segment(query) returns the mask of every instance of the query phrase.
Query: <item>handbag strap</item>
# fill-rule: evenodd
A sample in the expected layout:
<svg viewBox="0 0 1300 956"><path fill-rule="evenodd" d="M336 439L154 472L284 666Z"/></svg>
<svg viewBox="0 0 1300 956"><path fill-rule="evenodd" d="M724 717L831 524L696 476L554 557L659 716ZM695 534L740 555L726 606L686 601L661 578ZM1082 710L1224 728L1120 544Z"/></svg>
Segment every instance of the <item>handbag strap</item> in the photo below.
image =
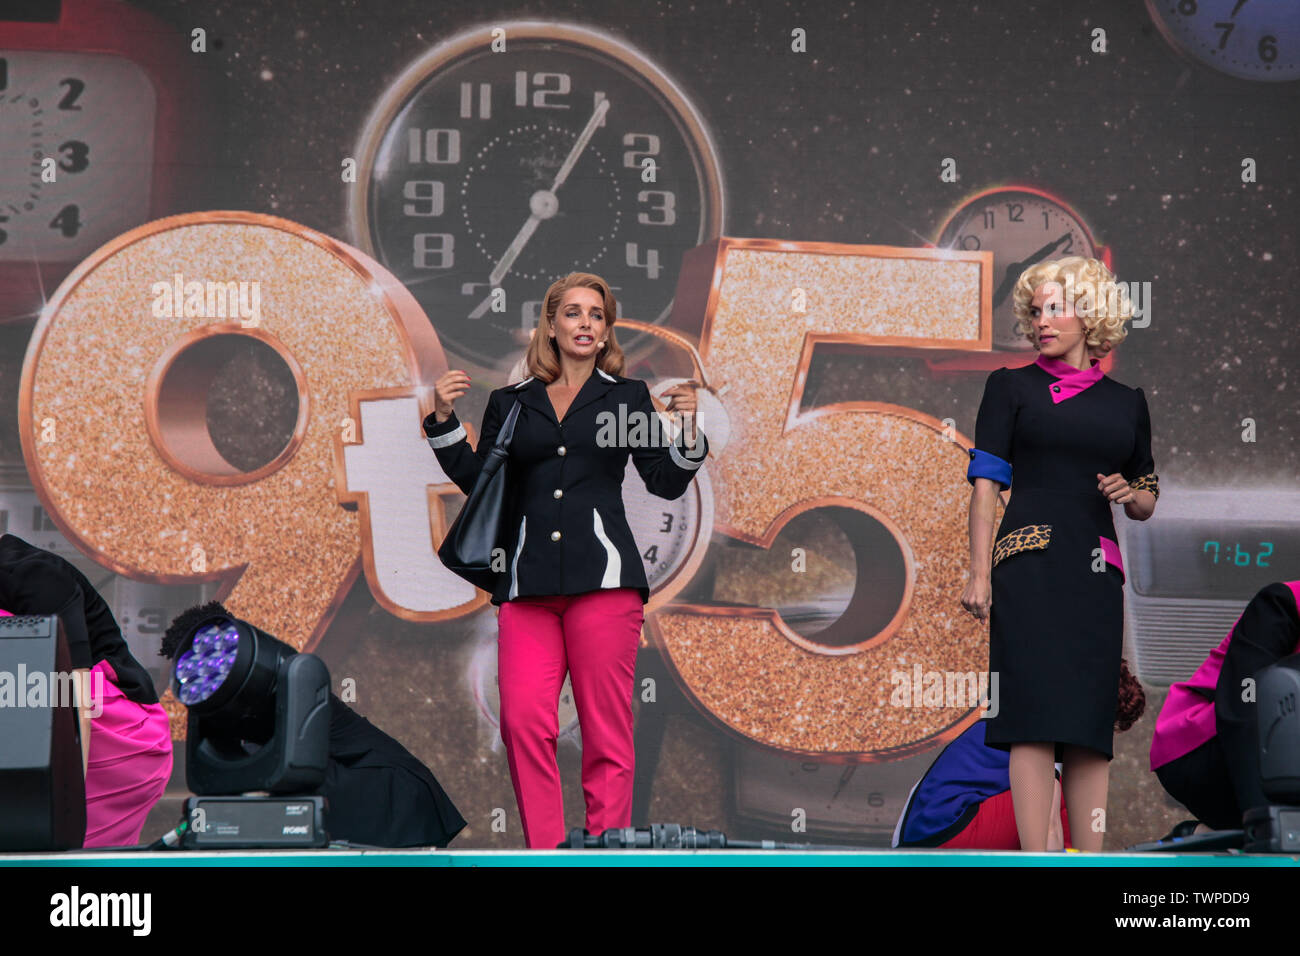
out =
<svg viewBox="0 0 1300 956"><path fill-rule="evenodd" d="M517 398L495 439L494 448L508 450L512 437L520 406Z"/></svg>

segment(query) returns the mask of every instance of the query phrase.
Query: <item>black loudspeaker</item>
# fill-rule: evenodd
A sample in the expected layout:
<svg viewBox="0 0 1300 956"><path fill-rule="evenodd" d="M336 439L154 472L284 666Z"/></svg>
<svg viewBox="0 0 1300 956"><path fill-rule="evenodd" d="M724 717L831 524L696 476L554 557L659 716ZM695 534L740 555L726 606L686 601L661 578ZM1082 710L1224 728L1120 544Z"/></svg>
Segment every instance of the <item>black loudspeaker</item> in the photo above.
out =
<svg viewBox="0 0 1300 956"><path fill-rule="evenodd" d="M1244 814L1243 825L1246 839L1243 848L1247 853L1279 853L1294 854L1300 851L1300 807L1267 806L1249 810Z"/></svg>
<svg viewBox="0 0 1300 956"><path fill-rule="evenodd" d="M1256 677L1261 788L1272 804L1300 806L1300 653L1285 658L1259 671Z"/></svg>
<svg viewBox="0 0 1300 956"><path fill-rule="evenodd" d="M72 687L72 672L68 643L58 616L0 616L0 850L58 850L82 848L86 826L86 801L80 730Z"/></svg>

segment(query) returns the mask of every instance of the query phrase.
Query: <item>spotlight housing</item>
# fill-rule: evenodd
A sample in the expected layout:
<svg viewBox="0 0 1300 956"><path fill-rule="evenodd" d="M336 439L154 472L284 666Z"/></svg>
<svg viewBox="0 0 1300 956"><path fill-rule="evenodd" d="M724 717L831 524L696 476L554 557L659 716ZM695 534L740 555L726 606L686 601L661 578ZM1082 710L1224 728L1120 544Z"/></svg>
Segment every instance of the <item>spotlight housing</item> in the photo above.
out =
<svg viewBox="0 0 1300 956"><path fill-rule="evenodd" d="M235 794L248 792L307 793L316 790L324 780L328 757L329 727L329 674L323 662L314 655L301 653L260 629L228 613L195 614L177 646L172 673L173 694L188 708L186 779L194 794Z"/></svg>

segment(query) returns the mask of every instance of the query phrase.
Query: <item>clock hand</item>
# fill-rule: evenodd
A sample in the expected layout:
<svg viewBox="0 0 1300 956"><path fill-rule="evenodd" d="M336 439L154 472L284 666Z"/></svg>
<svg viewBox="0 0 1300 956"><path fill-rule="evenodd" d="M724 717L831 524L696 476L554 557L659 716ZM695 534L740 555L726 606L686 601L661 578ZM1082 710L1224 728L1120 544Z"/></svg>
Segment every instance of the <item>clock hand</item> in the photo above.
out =
<svg viewBox="0 0 1300 956"><path fill-rule="evenodd" d="M599 123L609 109L610 103L609 99L602 99L596 106L586 125L578 137L558 172L551 188L551 192L556 192L567 179L581 154L589 143Z"/></svg>
<svg viewBox="0 0 1300 956"><path fill-rule="evenodd" d="M548 195L540 191L530 199L531 213L507 248L501 259L489 275L488 282L490 289L486 298L468 315L468 319L479 319L491 305L493 297L493 290L497 288L526 244L540 224L542 218L538 211L545 213L554 206L540 208L544 205L538 202L539 198ZM550 218L554 211L544 217Z"/></svg>
<svg viewBox="0 0 1300 956"><path fill-rule="evenodd" d="M842 771L835 790L830 799L831 804L835 801L854 775L856 771L856 765L850 764Z"/></svg>
<svg viewBox="0 0 1300 956"><path fill-rule="evenodd" d="M1024 260L1029 266L1045 258L1053 252L1056 248L1069 239L1069 233L1067 232L1055 240L1047 243Z"/></svg>
<svg viewBox="0 0 1300 956"><path fill-rule="evenodd" d="M534 211L523 225L506 250L502 258L489 275L489 283L494 287L499 284L511 267L517 257L540 224L541 219Z"/></svg>
<svg viewBox="0 0 1300 956"><path fill-rule="evenodd" d="M499 285L528 241L539 226L541 219L553 217L558 210L558 198L554 195L564 183L592 138L597 127L610 108L610 100L602 99L596 106L592 114L557 173L550 190L536 192L530 200L530 215L514 238L503 256L489 276L489 285L494 288ZM480 318L490 306L492 294L491 294L470 313L469 318L474 319Z"/></svg>
<svg viewBox="0 0 1300 956"><path fill-rule="evenodd" d="M1068 232L1057 239L1046 244L1020 261L1008 265L1004 274L1004 278L993 296L993 303L995 307L1002 303L1013 286L1025 269L1047 257L1059 246L1069 238Z"/></svg>

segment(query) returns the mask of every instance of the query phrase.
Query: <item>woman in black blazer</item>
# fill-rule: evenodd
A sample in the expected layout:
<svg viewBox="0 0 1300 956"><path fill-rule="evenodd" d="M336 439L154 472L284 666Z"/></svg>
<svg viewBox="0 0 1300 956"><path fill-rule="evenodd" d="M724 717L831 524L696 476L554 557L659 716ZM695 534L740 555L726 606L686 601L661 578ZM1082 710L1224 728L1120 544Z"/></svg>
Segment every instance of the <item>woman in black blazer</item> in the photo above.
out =
<svg viewBox="0 0 1300 956"><path fill-rule="evenodd" d="M469 375L451 370L435 384L435 409L423 425L441 467L468 495L501 426L516 401L520 407L510 448L507 525L512 531L491 603L499 605L498 677L501 705L501 730L528 847L556 847L566 836L556 754L559 692L569 671L582 735L582 777L589 833L630 826L634 759L631 702L636 652L649 590L642 559L624 514L622 487L629 453L649 492L671 500L683 495L708 452L707 438L696 428L694 385L680 385L665 392L680 427L665 428L644 381L622 377L624 356L613 335L618 306L605 281L591 274L573 273L548 288L542 318L525 357L529 378L491 393L474 450L452 406L469 388Z"/></svg>

